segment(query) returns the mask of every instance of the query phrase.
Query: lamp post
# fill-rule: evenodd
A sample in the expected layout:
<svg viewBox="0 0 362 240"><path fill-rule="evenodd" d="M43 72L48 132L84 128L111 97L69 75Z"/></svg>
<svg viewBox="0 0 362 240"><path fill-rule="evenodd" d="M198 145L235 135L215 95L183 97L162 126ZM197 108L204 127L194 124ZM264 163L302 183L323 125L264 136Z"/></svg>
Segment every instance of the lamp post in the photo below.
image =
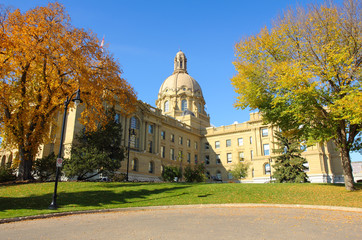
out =
<svg viewBox="0 0 362 240"><path fill-rule="evenodd" d="M64 103L65 106L63 120L62 126L60 143L58 157L57 156L56 172L56 176L54 190L52 201L48 208L52 210L54 210L58 207L56 202L57 196L57 188L60 170L62 162L62 157L61 159L64 136L66 117L68 106L70 102L70 98L76 105L83 102L80 98L80 89L77 90L77 91L72 94L68 99L68 96L66 100ZM57 161L60 160L59 162Z"/></svg>
<svg viewBox="0 0 362 240"><path fill-rule="evenodd" d="M130 152L130 147L131 139L131 135L133 136L137 135L135 134L135 130L133 128L129 128L129 132L128 147L128 153L127 164L126 179L127 183L129 180L129 168Z"/></svg>

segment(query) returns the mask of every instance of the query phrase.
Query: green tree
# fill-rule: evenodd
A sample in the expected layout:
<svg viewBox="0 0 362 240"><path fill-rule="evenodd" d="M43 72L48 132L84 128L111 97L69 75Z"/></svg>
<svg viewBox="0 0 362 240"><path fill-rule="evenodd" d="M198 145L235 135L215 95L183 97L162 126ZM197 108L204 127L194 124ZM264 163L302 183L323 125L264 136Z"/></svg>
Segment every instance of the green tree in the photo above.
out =
<svg viewBox="0 0 362 240"><path fill-rule="evenodd" d="M174 182L176 177L179 178L180 178L181 173L180 168L179 168L176 166L164 166L163 169L162 174L162 178L164 181L173 182Z"/></svg>
<svg viewBox="0 0 362 240"><path fill-rule="evenodd" d="M307 163L306 159L301 156L302 151L301 147L301 143L297 139L295 135L288 137L281 132L275 132L275 137L278 141L274 142L280 147L272 152L279 155L275 157L275 164L273 165L274 171L272 176L276 179L276 182L281 183L285 182L292 183L301 183L308 182L308 177L305 171L308 168L303 164Z"/></svg>
<svg viewBox="0 0 362 240"><path fill-rule="evenodd" d="M121 124L116 122L109 118L108 123L103 127L99 127L98 131L84 132L76 136L77 143L72 144L70 159L65 161L64 166L64 173L69 177L73 177L77 176L78 180L88 179L99 174L110 175L115 171L121 167L121 162L124 158L124 147L121 146L122 129Z"/></svg>
<svg viewBox="0 0 362 240"><path fill-rule="evenodd" d="M51 177L55 177L56 169L56 161L57 157L55 155L53 151L52 153L47 156L44 157L39 159L36 159L34 166L34 171L37 177L42 181L46 181L50 179Z"/></svg>
<svg viewBox="0 0 362 240"><path fill-rule="evenodd" d="M248 173L249 164L247 163L240 162L238 163L233 165L233 166L230 172L235 179L239 179L247 177Z"/></svg>
<svg viewBox="0 0 362 240"><path fill-rule="evenodd" d="M186 182L201 182L205 181L206 177L205 176L205 165L203 164L197 164L192 167L191 165L187 165L184 170L184 172L183 174Z"/></svg>
<svg viewBox="0 0 362 240"><path fill-rule="evenodd" d="M259 109L265 121L279 126L283 129L292 128L309 143L332 140L339 147L344 174L345 186L347 190L355 190L350 158L350 151L361 148L362 108L362 74L361 70L362 58L361 2L357 0L346 0L340 8L329 2L323 5L310 5L308 9L301 8L285 11L273 24L271 29L263 28L259 34L245 38L236 44L235 48L236 60L234 64L238 74L231 79L238 97L235 106L241 108Z"/></svg>
<svg viewBox="0 0 362 240"><path fill-rule="evenodd" d="M122 71L119 64L107 50L101 48L99 39L94 33L72 26L68 15L60 3L50 3L45 7L37 7L24 13L18 9L14 11L0 7L0 136L3 140L1 144L9 149L18 148L20 161L19 170L19 178L24 180L32 178L31 174L34 160L40 145L49 142L52 135L51 130L57 130L56 114L63 111L65 97L70 95L79 88L81 89L84 110L80 122L87 126L87 130L95 130L98 123L104 123L106 118L105 111L106 103L112 106L116 104L120 105L126 114L133 111L136 97L132 88L121 76ZM70 108L74 107L72 102Z"/></svg>

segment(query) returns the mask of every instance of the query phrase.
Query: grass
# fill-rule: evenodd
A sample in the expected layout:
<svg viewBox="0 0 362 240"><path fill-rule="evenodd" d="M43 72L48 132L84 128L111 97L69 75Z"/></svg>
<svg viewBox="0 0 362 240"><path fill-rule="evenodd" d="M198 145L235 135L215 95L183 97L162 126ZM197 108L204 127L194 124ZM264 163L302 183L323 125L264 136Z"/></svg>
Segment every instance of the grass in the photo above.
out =
<svg viewBox="0 0 362 240"><path fill-rule="evenodd" d="M207 184L165 183L124 183L102 182L60 182L58 186L58 197L57 202L60 207L56 210L48 210L54 187L54 183L34 183L14 185L6 185L0 186L0 219L5 218L45 214L49 213L98 209L169 205L204 204L241 203L293 204L342 206L362 208L362 184L356 184L357 191L353 192L346 191L343 185L320 184Z"/></svg>

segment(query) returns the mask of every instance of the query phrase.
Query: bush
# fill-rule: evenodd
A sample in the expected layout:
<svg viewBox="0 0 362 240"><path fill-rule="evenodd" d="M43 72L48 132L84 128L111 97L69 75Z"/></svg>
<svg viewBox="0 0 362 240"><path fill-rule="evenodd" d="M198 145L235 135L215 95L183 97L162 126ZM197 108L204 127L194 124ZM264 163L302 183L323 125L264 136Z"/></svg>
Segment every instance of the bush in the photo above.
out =
<svg viewBox="0 0 362 240"><path fill-rule="evenodd" d="M171 182L175 181L175 178L180 178L181 174L180 169L178 167L174 166L164 166L163 171L161 176L162 176L163 181Z"/></svg>
<svg viewBox="0 0 362 240"><path fill-rule="evenodd" d="M204 172L205 172L205 168L204 164L197 164L193 166L195 167L191 167L191 165L186 166L184 170L184 177L186 182L201 182L205 181L206 178Z"/></svg>
<svg viewBox="0 0 362 240"><path fill-rule="evenodd" d="M122 182L126 180L126 174L124 173L114 173L111 177L111 181L116 182Z"/></svg>
<svg viewBox="0 0 362 240"><path fill-rule="evenodd" d="M34 165L34 169L36 176L38 176L40 181L45 181L50 180L55 178L56 170L56 161L57 157L55 155L53 151L52 153L47 156L44 157L36 160Z"/></svg>
<svg viewBox="0 0 362 240"><path fill-rule="evenodd" d="M5 166L1 166L0 169L0 182L4 182L13 181L16 179L15 169L10 166L9 164L5 164Z"/></svg>

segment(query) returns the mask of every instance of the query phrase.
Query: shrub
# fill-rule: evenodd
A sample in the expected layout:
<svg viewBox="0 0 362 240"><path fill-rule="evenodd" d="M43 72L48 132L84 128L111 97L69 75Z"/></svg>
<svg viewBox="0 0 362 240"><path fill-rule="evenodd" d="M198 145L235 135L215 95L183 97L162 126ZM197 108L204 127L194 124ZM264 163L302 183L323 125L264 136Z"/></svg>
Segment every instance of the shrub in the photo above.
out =
<svg viewBox="0 0 362 240"><path fill-rule="evenodd" d="M56 169L56 161L57 157L55 155L53 151L52 153L47 156L44 157L36 160L34 165L34 169L36 176L38 176L40 181L45 181L56 178L55 177Z"/></svg>
<svg viewBox="0 0 362 240"><path fill-rule="evenodd" d="M206 178L204 172L205 172L205 168L204 164L197 164L192 167L191 166L191 165L186 166L184 170L184 177L186 182L201 182L205 181Z"/></svg>
<svg viewBox="0 0 362 240"><path fill-rule="evenodd" d="M13 168L9 165L11 164L5 164L5 166L1 166L0 169L0 182L4 182L13 181L16 179L15 168Z"/></svg>
<svg viewBox="0 0 362 240"><path fill-rule="evenodd" d="M180 169L178 167L174 166L164 166L163 171L161 176L164 181L171 182L175 181L175 178L180 178L181 174Z"/></svg>

